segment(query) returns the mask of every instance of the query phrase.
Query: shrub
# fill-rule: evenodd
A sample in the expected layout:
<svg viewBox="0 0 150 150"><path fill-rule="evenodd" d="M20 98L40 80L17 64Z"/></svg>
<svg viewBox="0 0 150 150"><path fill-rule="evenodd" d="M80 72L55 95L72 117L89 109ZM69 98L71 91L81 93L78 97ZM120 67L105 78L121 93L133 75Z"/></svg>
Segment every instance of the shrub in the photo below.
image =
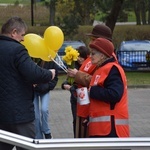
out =
<svg viewBox="0 0 150 150"><path fill-rule="evenodd" d="M125 40L131 40L135 39L140 40L150 40L150 33L149 31L150 25L116 25L113 33L113 42L116 48L117 47L118 47L121 42ZM77 40L81 40L85 42L87 46L89 42L89 38L84 34L91 32L93 27L91 26L80 26L79 29L78 34L73 37Z"/></svg>
<svg viewBox="0 0 150 150"><path fill-rule="evenodd" d="M149 29L150 25L122 25L118 26L118 24L115 28L115 29L113 33L113 42L115 46L115 47L119 46L120 43L124 40L134 40L132 39L140 40L150 40L150 34Z"/></svg>

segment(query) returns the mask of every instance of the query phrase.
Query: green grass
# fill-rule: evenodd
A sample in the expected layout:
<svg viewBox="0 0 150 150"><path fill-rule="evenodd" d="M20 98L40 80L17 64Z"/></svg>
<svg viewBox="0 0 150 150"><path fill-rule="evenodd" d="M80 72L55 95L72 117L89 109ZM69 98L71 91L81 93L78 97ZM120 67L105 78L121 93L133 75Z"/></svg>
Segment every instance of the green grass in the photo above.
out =
<svg viewBox="0 0 150 150"><path fill-rule="evenodd" d="M60 74L58 77L58 82L56 86L56 88L61 88L61 84L66 80L66 74Z"/></svg>
<svg viewBox="0 0 150 150"><path fill-rule="evenodd" d="M128 12L128 22L136 22L136 17L134 12Z"/></svg>
<svg viewBox="0 0 150 150"><path fill-rule="evenodd" d="M0 0L0 3L15 3L17 1L15 0Z"/></svg>
<svg viewBox="0 0 150 150"><path fill-rule="evenodd" d="M20 3L21 4L30 3L32 1L30 0L0 0L0 3L5 3L10 4L8 3L14 4L16 1Z"/></svg>
<svg viewBox="0 0 150 150"><path fill-rule="evenodd" d="M150 85L150 72L126 72L127 81L128 85Z"/></svg>
<svg viewBox="0 0 150 150"><path fill-rule="evenodd" d="M146 85L150 85L150 72L125 72L127 78L127 82L128 86L132 86L130 85L134 86L143 85L141 86ZM56 87L57 88L61 88L61 84L65 81L66 77L66 74L60 74L59 77L58 83Z"/></svg>

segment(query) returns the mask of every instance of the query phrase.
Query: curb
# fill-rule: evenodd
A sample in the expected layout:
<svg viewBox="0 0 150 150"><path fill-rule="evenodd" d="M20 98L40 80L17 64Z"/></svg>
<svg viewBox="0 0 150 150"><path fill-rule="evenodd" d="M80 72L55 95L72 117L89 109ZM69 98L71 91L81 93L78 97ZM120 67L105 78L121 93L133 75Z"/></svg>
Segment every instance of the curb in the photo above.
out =
<svg viewBox="0 0 150 150"><path fill-rule="evenodd" d="M128 85L128 88L150 88L150 85Z"/></svg>

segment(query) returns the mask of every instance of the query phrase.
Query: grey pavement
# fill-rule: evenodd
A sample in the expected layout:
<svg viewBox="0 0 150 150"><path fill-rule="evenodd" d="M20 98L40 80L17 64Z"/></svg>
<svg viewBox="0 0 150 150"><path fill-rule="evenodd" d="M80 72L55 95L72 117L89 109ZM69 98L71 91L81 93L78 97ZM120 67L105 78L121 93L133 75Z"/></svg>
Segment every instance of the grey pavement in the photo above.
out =
<svg viewBox="0 0 150 150"><path fill-rule="evenodd" d="M129 121L130 125L131 137L150 137L150 88L128 88L129 109L129 114L130 118ZM54 138L73 138L72 119L72 117L70 103L69 99L70 95L69 91L61 90L62 89L58 90L55 90L51 91L50 110L50 116L49 123L51 127L52 133Z"/></svg>
<svg viewBox="0 0 150 150"><path fill-rule="evenodd" d="M129 121L130 125L131 137L150 137L150 88L128 88L129 109L129 114L130 118ZM55 90L51 91L51 97L49 109L50 113L49 123L51 127L51 129L54 139L71 138L73 138L72 119L72 117L70 103L69 99L70 95L69 91L58 89ZM132 148L132 150L149 150L150 148L148 147L141 147L137 148ZM121 150L126 150L124 149L118 149Z"/></svg>

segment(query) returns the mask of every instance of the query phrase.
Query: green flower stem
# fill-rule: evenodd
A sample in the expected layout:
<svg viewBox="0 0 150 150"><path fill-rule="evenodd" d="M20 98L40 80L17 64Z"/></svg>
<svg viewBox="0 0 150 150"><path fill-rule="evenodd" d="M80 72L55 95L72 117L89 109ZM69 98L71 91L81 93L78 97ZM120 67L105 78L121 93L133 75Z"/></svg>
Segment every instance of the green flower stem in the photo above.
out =
<svg viewBox="0 0 150 150"><path fill-rule="evenodd" d="M72 85L74 82L74 77L68 77L68 79L67 80L70 85ZM68 66L69 68L74 69L75 67L75 61L72 61L71 65Z"/></svg>
<svg viewBox="0 0 150 150"><path fill-rule="evenodd" d="M68 77L68 79L67 80L70 85L72 85L74 82L74 77Z"/></svg>

